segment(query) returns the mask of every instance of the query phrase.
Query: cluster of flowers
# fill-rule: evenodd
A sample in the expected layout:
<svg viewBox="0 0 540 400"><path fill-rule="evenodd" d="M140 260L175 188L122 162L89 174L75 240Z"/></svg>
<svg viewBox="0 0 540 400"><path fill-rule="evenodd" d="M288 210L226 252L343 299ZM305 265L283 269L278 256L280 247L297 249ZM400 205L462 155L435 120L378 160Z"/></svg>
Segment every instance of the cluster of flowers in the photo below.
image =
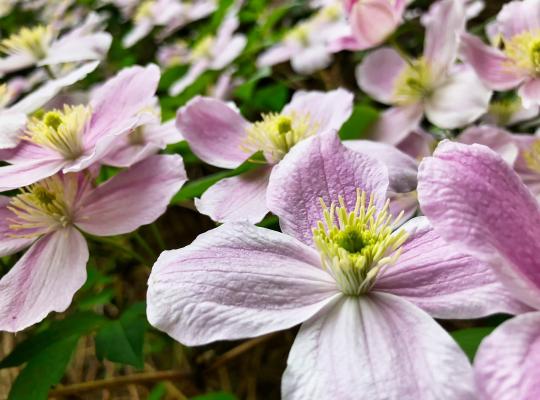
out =
<svg viewBox="0 0 540 400"><path fill-rule="evenodd" d="M540 398L540 240L540 139L535 135L511 133L503 127L538 117L540 102L540 0L517 0L506 4L486 30L491 46L466 31L466 21L478 13L481 3L459 0L438 0L421 19L425 28L424 55L413 58L395 47L380 47L368 53L355 70L359 87L376 101L390 106L371 129L376 141L358 140L341 141L337 133L353 111L353 94L341 88L326 92L298 91L280 113L265 114L258 122L247 122L234 105L225 101L226 89L211 97L196 97L178 111L176 120L162 123L156 93L161 71L156 65L128 67L91 92L86 102L41 109L64 88L82 79L96 68L112 43L98 16L90 14L82 25L59 36L64 27L49 26L27 29L0 42L0 73L6 74L35 65L47 73L29 79L13 78L0 88L0 160L0 190L20 192L0 198L0 256L30 248L0 281L0 330L17 332L42 320L51 311L63 312L85 280L88 249L84 235L109 236L127 233L158 218L187 179L181 156L156 154L168 144L185 140L200 159L219 168L235 169L258 153L264 156L263 165L213 185L195 203L198 210L222 225L201 235L189 246L160 254L148 281L147 314L151 324L187 346L252 337L302 324L288 359L281 392L284 399L454 399L531 400ZM298 73L310 73L328 66L335 51L369 49L385 43L406 17L406 0L313 1L314 14L257 59L261 67L288 61ZM185 42L160 47L160 64L189 63L189 71L168 89L172 95L180 93L208 69L223 70L224 88L232 84L230 65L246 45L246 37L238 32L238 1L228 11L215 37L207 36L190 49ZM144 1L111 0L136 24L122 43L129 48L158 25L163 38L215 10L215 2ZM517 314L484 340L472 366L459 346L433 319L474 319L497 313ZM425 116L443 135L446 130L468 127L452 141L444 140L435 148L435 138L421 127ZM99 186L94 183L101 164L124 169ZM270 212L278 217L282 233L255 226ZM37 83L40 87L13 104L23 90ZM493 101L494 92L516 90L517 95L508 93Z"/></svg>

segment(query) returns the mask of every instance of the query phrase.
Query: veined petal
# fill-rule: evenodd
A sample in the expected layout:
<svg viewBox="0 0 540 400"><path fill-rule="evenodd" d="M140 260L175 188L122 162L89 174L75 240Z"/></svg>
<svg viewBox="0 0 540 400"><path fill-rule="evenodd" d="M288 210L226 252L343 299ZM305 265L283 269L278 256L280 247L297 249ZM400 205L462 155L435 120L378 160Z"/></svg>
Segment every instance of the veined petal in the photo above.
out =
<svg viewBox="0 0 540 400"><path fill-rule="evenodd" d="M504 323L482 342L475 357L475 379L481 400L502 400L535 399L540 398L540 381L537 373L540 367L540 312L523 314Z"/></svg>
<svg viewBox="0 0 540 400"><path fill-rule="evenodd" d="M90 192L82 199L76 216L75 223L79 228L94 235L103 236L119 235L133 231L140 226L151 223L164 213L173 195L177 192L187 179L182 160L179 155L155 155L143 161L120 173Z"/></svg>
<svg viewBox="0 0 540 400"><path fill-rule="evenodd" d="M14 215L11 210L6 209L10 202L10 197L4 196L0 196L0 257L1 257L13 254L30 246L35 239L22 238L18 238L11 236L12 232L9 226L11 224L10 219L14 217Z"/></svg>
<svg viewBox="0 0 540 400"><path fill-rule="evenodd" d="M0 167L0 191L6 191L26 186L53 175L63 168L66 162L64 160L56 159L49 159L41 160L39 159L35 161L28 161L6 166Z"/></svg>
<svg viewBox="0 0 540 400"><path fill-rule="evenodd" d="M82 235L74 228L67 228L47 235L38 240L0 281L0 330L12 332L18 332L40 321L48 315L51 311L62 312L70 305L73 295L84 283L86 279L86 264L89 256L86 242Z"/></svg>
<svg viewBox="0 0 540 400"><path fill-rule="evenodd" d="M331 131L307 139L297 144L273 170L270 179L267 194L267 204L270 210L279 217L282 231L308 244L312 244L312 228L317 227L317 222L323 220L323 210L320 203L321 197L327 205L338 201L338 197L342 196L347 206L354 208L357 198L357 189L365 191L368 197L373 194L375 198L375 205L380 209L386 200L386 192L388 188L388 173L383 164L374 158L353 151L342 145L336 132Z"/></svg>
<svg viewBox="0 0 540 400"><path fill-rule="evenodd" d="M472 369L464 353L445 331L430 317L417 307L398 297L382 293L373 293L359 298L344 298L338 303L324 310L302 325L289 355L288 364L282 382L282 399L287 400L334 399L347 400L362 398L373 400L396 400L411 399L434 400L471 400L475 398L473 388Z"/></svg>
<svg viewBox="0 0 540 400"><path fill-rule="evenodd" d="M446 141L440 144L433 157L424 159L420 165L418 190L421 209L429 219L436 232L446 240L457 245L468 253L492 266L515 297L533 307L540 307L540 243L537 239L540 235L540 208L538 202L509 165L497 154L485 146L477 145L465 145Z"/></svg>
<svg viewBox="0 0 540 400"><path fill-rule="evenodd" d="M401 248L402 252L396 264L383 270L373 290L391 293L400 296L421 308L435 318L448 319L467 319L478 318L497 313L520 313L530 309L516 300L503 286L491 267L487 264L467 255L457 247L444 241L433 229L425 217L417 217L402 226L409 234L408 240Z"/></svg>
<svg viewBox="0 0 540 400"><path fill-rule="evenodd" d="M230 340L256 336L294 326L308 319L339 294L332 277L321 268L318 253L293 238L280 233L243 223L223 225L201 235L190 245L182 249L164 252L154 266L149 281L147 315L151 324L187 346L200 345L219 340Z"/></svg>
<svg viewBox="0 0 540 400"><path fill-rule="evenodd" d="M401 21L401 14L389 0L364 0L358 2L352 7L349 18L353 34L359 44L359 48L365 49L379 45L397 28Z"/></svg>
<svg viewBox="0 0 540 400"><path fill-rule="evenodd" d="M423 105L419 103L408 106L393 107L388 109L382 113L378 120L370 130L370 133L374 140L381 141L389 144L396 145L403 141L409 134L418 128L423 116Z"/></svg>
<svg viewBox="0 0 540 400"><path fill-rule="evenodd" d="M501 32L507 39L524 32L534 32L540 30L540 2L537 0L524 0L522 1L512 1L504 5L497 17L497 21L498 27Z"/></svg>

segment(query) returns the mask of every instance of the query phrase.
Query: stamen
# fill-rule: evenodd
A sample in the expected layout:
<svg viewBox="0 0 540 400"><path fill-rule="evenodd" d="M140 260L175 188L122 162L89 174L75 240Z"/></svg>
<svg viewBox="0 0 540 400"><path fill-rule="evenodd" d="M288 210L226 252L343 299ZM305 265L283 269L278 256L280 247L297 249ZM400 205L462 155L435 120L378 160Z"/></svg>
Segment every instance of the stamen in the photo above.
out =
<svg viewBox="0 0 540 400"><path fill-rule="evenodd" d="M497 125L506 125L510 122L512 117L515 113L519 111L522 105L520 99L516 97L516 98L498 100L491 103L489 107L489 112L496 120Z"/></svg>
<svg viewBox="0 0 540 400"><path fill-rule="evenodd" d="M432 92L433 78L428 63L423 59L418 59L409 64L396 80L394 98L396 103L400 105L407 105L415 103L424 99L430 96Z"/></svg>
<svg viewBox="0 0 540 400"><path fill-rule="evenodd" d="M197 60L207 58L211 56L212 49L215 39L212 35L208 35L198 42L193 49L191 54L193 58Z"/></svg>
<svg viewBox="0 0 540 400"><path fill-rule="evenodd" d="M530 147L529 149L523 152L523 157L525 161L528 168L535 172L540 174L540 140L536 140Z"/></svg>
<svg viewBox="0 0 540 400"><path fill-rule="evenodd" d="M51 26L40 26L42 25L32 28L23 27L18 33L14 34L0 42L0 52L11 55L21 53L29 53L37 60L42 59L46 56L49 46L53 38L53 32Z"/></svg>
<svg viewBox="0 0 540 400"><path fill-rule="evenodd" d="M136 10L133 18L135 22L139 22L144 19L151 17L153 12L153 7L156 1L152 0L144 0L139 6Z"/></svg>
<svg viewBox="0 0 540 400"><path fill-rule="evenodd" d="M76 159L83 153L82 134L87 123L91 116L91 112L90 108L81 105L77 106L69 106L65 105L63 111L57 110L50 111L44 114L41 118L35 117L28 123L27 134L22 138L42 146L54 150L63 155L65 159L70 160Z"/></svg>
<svg viewBox="0 0 540 400"><path fill-rule="evenodd" d="M514 36L509 40L503 42L505 55L511 60L508 66L511 70L517 68L536 75L540 74L540 31L532 32L528 31Z"/></svg>
<svg viewBox="0 0 540 400"><path fill-rule="evenodd" d="M290 115L271 113L263 115L263 120L251 125L247 131L247 137L242 146L242 150L249 154L262 150L267 161L271 163L277 163L285 156L292 147L302 140L315 134L318 126L312 122L309 114L299 115L295 113L291 113Z"/></svg>
<svg viewBox="0 0 540 400"><path fill-rule="evenodd" d="M13 93L9 88L7 84L0 84L0 109L5 108L11 101L13 97Z"/></svg>
<svg viewBox="0 0 540 400"><path fill-rule="evenodd" d="M403 211L394 219L389 210L389 199L380 211L375 207L373 194L367 202L366 193L358 189L356 202L353 210L348 210L342 197L339 197L339 207L332 203L329 207L320 199L323 210L323 218L313 230L313 240L320 253L323 266L334 278L339 288L345 295L358 296L367 292L372 288L381 269L394 264L400 256L400 248L407 238L407 233L402 229L394 233L393 228L403 216Z"/></svg>

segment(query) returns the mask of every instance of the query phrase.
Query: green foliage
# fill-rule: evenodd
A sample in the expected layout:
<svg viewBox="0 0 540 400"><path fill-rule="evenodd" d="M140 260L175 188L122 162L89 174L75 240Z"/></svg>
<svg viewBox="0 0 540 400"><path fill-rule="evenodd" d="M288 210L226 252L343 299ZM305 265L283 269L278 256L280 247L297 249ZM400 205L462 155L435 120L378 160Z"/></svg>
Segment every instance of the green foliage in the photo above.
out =
<svg viewBox="0 0 540 400"><path fill-rule="evenodd" d="M495 327L477 327L475 328L471 328L459 330L450 333L452 337L453 337L463 350L469 358L472 361L481 342L485 337L492 333Z"/></svg>
<svg viewBox="0 0 540 400"><path fill-rule="evenodd" d="M378 119L379 113L377 110L372 107L364 105L356 105L350 118L343 125L339 132L341 139L345 140L365 138L368 128Z"/></svg>
<svg viewBox="0 0 540 400"><path fill-rule="evenodd" d="M215 393L211 393L199 396L194 397L190 400L237 400L237 399L234 395L223 392L217 392Z"/></svg>

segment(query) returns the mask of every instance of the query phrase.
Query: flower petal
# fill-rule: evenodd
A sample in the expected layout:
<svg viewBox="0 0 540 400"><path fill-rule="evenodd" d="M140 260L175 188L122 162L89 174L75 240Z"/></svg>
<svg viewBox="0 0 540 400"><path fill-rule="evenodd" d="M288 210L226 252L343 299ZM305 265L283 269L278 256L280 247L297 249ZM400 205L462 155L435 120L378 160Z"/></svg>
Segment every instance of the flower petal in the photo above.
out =
<svg viewBox="0 0 540 400"><path fill-rule="evenodd" d="M483 126L473 126L463 131L458 137L458 142L466 144L482 144L497 152L509 165L513 165L519 154L519 147L514 135L503 129L493 126L485 125Z"/></svg>
<svg viewBox="0 0 540 400"><path fill-rule="evenodd" d="M387 143L392 145L396 145L403 141L412 132L416 130L419 126L423 116L423 104L414 104L409 106L393 107L385 110L370 130L370 134L375 140Z"/></svg>
<svg viewBox="0 0 540 400"><path fill-rule="evenodd" d="M364 0L357 2L352 8L349 17L352 30L360 49L365 49L379 45L397 28L401 21L401 14L389 0Z"/></svg>
<svg viewBox="0 0 540 400"><path fill-rule="evenodd" d="M216 54L211 64L211 68L217 70L224 68L232 62L241 54L245 47L247 43L247 39L245 35L241 34L238 34L233 36L230 40L225 46L218 48L218 54Z"/></svg>
<svg viewBox="0 0 540 400"><path fill-rule="evenodd" d="M424 159L419 168L419 181L418 190L421 209L429 219L436 232L446 240L457 245L469 254L491 265L500 276L503 282L516 298L533 307L540 307L540 243L537 239L540 235L540 208L535 198L508 164L497 154L485 146L443 142L432 157Z"/></svg>
<svg viewBox="0 0 540 400"><path fill-rule="evenodd" d="M481 400L499 400L536 399L540 398L540 380L538 380L538 371L540 367L540 312L523 314L504 323L482 342L475 358L475 379Z"/></svg>
<svg viewBox="0 0 540 400"><path fill-rule="evenodd" d="M279 217L282 231L308 244L312 244L312 228L316 226L318 221L323 220L323 210L320 203L321 197L327 205L338 201L338 196L342 196L346 204L353 208L357 197L356 191L359 189L375 196L375 203L379 208L385 203L388 186L388 173L383 164L374 158L350 150L342 145L336 132L327 132L303 141L296 145L272 171L267 192L267 204L270 210Z"/></svg>
<svg viewBox="0 0 540 400"><path fill-rule="evenodd" d="M250 156L240 148L246 137L246 130L250 124L242 116L223 101L204 97L195 97L185 106L179 110L177 117L177 126L192 150L198 157L209 164L224 168L235 168Z"/></svg>
<svg viewBox="0 0 540 400"><path fill-rule="evenodd" d="M181 157L177 155L154 155L120 173L90 192L81 201L75 222L79 228L94 235L103 236L119 235L133 231L140 226L151 223L164 213L173 195L177 192L187 179Z"/></svg>
<svg viewBox="0 0 540 400"><path fill-rule="evenodd" d="M169 91L169 96L176 96L180 94L187 88L195 82L205 71L209 69L209 65L207 60L203 59L191 65L188 70L180 79L176 81L170 86Z"/></svg>
<svg viewBox="0 0 540 400"><path fill-rule="evenodd" d="M407 241L402 247L402 253L395 265L385 269L379 277L373 290L391 293L399 296L418 306L435 318L448 319L467 319L478 318L497 313L519 313L529 310L526 306L516 300L502 285L490 266L467 255L457 247L444 241L433 229L425 217L418 217L406 223L403 227L410 235Z"/></svg>
<svg viewBox="0 0 540 400"><path fill-rule="evenodd" d="M51 311L62 312L69 306L75 293L84 283L86 279L86 264L89 256L87 244L82 235L75 228L66 228L43 237L36 242L0 281L0 330L12 332L17 332L40 321L48 315Z"/></svg>
<svg viewBox="0 0 540 400"><path fill-rule="evenodd" d="M407 65L405 61L393 48L382 48L367 55L362 62L356 69L356 79L360 88L365 92L381 103L391 104L395 90L395 82Z"/></svg>
<svg viewBox="0 0 540 400"><path fill-rule="evenodd" d="M51 176L58 172L65 164L65 160L53 159L48 159L44 160L38 159L35 161L29 161L0 167L0 191L6 191L30 185L40 180Z"/></svg>
<svg viewBox="0 0 540 400"><path fill-rule="evenodd" d="M190 245L182 249L164 252L153 267L149 282L147 315L151 324L187 346L200 345L219 340L231 340L255 336L291 327L308 319L336 296L338 292L332 277L320 268L319 256L315 251L292 238L280 233L243 223L223 225L201 235Z"/></svg>
<svg viewBox="0 0 540 400"><path fill-rule="evenodd" d="M294 71L300 74L308 75L328 67L332 61L332 55L325 43L319 43L303 48L299 49L291 55L291 65Z"/></svg>
<svg viewBox="0 0 540 400"><path fill-rule="evenodd" d="M16 147L20 141L20 137L22 136L22 132L26 125L27 121L27 117L25 113L10 111L0 111L0 149L10 149Z"/></svg>
<svg viewBox="0 0 540 400"><path fill-rule="evenodd" d="M302 325L290 352L286 370L282 382L282 399L288 400L329 399L351 400L360 398L394 400L411 399L434 400L474 400L472 369L465 355L445 331L430 317L414 305L393 295L381 293L374 293L358 298L345 298L331 308L326 309Z"/></svg>
<svg viewBox="0 0 540 400"><path fill-rule="evenodd" d="M10 255L16 253L25 248L30 246L35 239L21 238L16 238L10 235L14 232L9 227L9 226L14 215L7 207L10 202L10 197L4 196L0 196L0 257Z"/></svg>
<svg viewBox="0 0 540 400"><path fill-rule="evenodd" d="M525 108L529 108L540 105L540 79L530 79L522 85L519 89L518 93L522 99L522 103Z"/></svg>
<svg viewBox="0 0 540 400"><path fill-rule="evenodd" d="M512 1L504 5L497 18L498 27L503 36L509 39L516 35L526 32L537 32L540 28L540 3L536 0L524 0L522 1Z"/></svg>
<svg viewBox="0 0 540 400"><path fill-rule="evenodd" d="M223 179L205 191L201 198L195 200L195 204L199 212L209 216L216 222L237 222L246 221L254 224L260 222L268 212L268 208L266 204L266 196L268 181L272 167L265 166L234 177Z"/></svg>

